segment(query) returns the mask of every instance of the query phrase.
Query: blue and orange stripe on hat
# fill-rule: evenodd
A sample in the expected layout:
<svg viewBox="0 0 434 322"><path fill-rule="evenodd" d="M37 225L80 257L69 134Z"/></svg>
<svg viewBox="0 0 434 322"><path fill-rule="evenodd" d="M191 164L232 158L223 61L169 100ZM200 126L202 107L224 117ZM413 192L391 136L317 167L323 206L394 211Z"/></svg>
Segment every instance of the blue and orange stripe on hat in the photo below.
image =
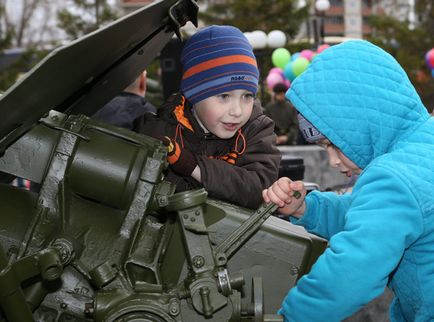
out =
<svg viewBox="0 0 434 322"><path fill-rule="evenodd" d="M193 104L209 97L225 92L237 89L244 89L256 94L258 87L259 72L253 50L247 39L239 29L231 26L211 26L201 30L190 38L183 50L181 60L183 67L183 76L181 82L181 90L184 96Z"/></svg>

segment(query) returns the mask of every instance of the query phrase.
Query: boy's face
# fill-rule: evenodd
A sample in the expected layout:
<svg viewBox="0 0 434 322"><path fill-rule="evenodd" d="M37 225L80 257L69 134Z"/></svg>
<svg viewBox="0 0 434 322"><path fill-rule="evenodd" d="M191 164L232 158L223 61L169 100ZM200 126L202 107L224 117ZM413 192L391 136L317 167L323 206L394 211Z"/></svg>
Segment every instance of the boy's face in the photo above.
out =
<svg viewBox="0 0 434 322"><path fill-rule="evenodd" d="M330 166L337 168L339 168L340 172L348 177L350 177L355 174L360 174L361 169L343 154L341 150L335 146L327 139L323 139L315 143L318 145L326 149L328 153Z"/></svg>
<svg viewBox="0 0 434 322"><path fill-rule="evenodd" d="M220 138L225 139L233 137L238 130L244 125L246 124L251 115L253 107L254 99L253 93L245 90L234 90L215 95L196 103L194 107L197 115L202 123L208 131Z"/></svg>

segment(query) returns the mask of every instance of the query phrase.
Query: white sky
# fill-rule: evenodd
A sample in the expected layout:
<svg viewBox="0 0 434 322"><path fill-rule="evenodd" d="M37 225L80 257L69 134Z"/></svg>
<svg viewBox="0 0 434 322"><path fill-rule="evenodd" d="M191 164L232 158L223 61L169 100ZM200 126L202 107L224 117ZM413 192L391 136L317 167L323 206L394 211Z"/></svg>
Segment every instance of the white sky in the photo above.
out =
<svg viewBox="0 0 434 322"><path fill-rule="evenodd" d="M42 41L46 43L53 39L59 40L66 39L65 33L57 27L57 10L67 7L69 8L73 8L73 0L41 0L42 5L36 10L34 16L31 21L29 28L26 33L25 43ZM32 0L3 0L5 4L6 12L8 19L16 25L20 20L23 8L23 5L28 5ZM116 0L108 0L109 5L116 5Z"/></svg>

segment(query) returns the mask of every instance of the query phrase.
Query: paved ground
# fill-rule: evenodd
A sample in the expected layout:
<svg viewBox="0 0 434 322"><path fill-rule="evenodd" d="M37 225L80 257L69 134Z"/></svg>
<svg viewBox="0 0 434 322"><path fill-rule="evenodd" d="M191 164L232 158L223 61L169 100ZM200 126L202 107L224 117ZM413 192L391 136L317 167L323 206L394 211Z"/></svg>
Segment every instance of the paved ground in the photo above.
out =
<svg viewBox="0 0 434 322"><path fill-rule="evenodd" d="M386 289L386 291L379 297L371 302L365 307L361 310L352 316L344 320L344 322L390 322L389 315L389 305L393 298L393 294L390 290Z"/></svg>

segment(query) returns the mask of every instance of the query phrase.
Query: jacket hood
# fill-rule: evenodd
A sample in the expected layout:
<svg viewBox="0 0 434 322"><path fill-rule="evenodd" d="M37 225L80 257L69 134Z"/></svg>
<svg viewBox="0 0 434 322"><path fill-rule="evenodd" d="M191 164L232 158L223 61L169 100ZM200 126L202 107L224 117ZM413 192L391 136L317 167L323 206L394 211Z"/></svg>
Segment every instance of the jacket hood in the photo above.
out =
<svg viewBox="0 0 434 322"><path fill-rule="evenodd" d="M330 47L314 58L307 70L295 80L286 95L300 113L309 121L351 160L363 170L373 159L390 151L397 142L405 138L430 117L408 77L397 61L389 54L380 48L366 41L357 40Z"/></svg>

